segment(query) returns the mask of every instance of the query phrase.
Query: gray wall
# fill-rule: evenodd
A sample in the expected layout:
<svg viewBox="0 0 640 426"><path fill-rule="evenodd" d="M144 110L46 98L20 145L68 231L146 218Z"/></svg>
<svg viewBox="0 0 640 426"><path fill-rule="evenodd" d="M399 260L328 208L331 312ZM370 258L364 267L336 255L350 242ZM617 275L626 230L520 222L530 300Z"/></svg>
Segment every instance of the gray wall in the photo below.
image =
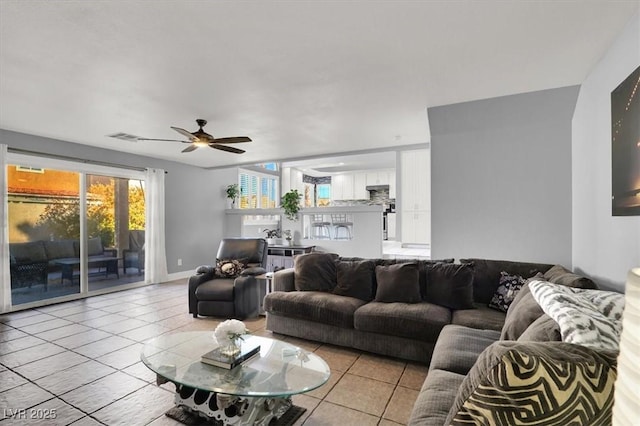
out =
<svg viewBox="0 0 640 426"><path fill-rule="evenodd" d="M194 270L198 265L215 263L215 256L223 231L223 211L226 207L224 193L226 185L237 181L237 169L218 171L206 170L176 162L167 161L129 154L20 133L0 129L0 143L6 144L11 148L17 148L46 153L132 166L162 168L168 172L165 178L166 214L165 232L168 273L175 273ZM177 261L180 257L183 261L183 266L177 266Z"/></svg>
<svg viewBox="0 0 640 426"><path fill-rule="evenodd" d="M556 263L571 267L571 120L578 93L578 86L562 88L431 108L427 111L431 128L432 206L432 258L471 257Z"/></svg>
<svg viewBox="0 0 640 426"><path fill-rule="evenodd" d="M611 139L611 92L640 65L640 14L637 13L619 35L602 59L588 75L581 87L573 120L573 264L575 269L592 277L603 287L622 291L629 269L640 266L640 216L613 217L611 211L612 180Z"/></svg>

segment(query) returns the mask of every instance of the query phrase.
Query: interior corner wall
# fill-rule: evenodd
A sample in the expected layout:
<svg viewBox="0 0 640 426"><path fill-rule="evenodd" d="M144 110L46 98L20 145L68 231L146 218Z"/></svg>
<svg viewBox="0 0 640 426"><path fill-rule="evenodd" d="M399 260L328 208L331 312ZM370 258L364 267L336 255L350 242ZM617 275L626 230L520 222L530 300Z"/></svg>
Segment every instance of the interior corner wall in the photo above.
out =
<svg viewBox="0 0 640 426"><path fill-rule="evenodd" d="M611 92L640 65L640 13L636 13L629 23L624 27L605 55L589 74L581 86L572 125L573 176L573 235L572 239L573 265L576 271L593 277L602 287L622 291L629 269L640 266L640 216L612 217Z"/></svg>
<svg viewBox="0 0 640 426"><path fill-rule="evenodd" d="M0 142L14 148L78 158L143 168L149 167L165 169L168 173L165 179L165 228L167 263L169 274L195 270L199 265L215 263L215 257L223 232L224 216L223 211L227 205L223 189L230 183L237 181L237 173L228 180L228 172L222 173L176 162L162 160L104 149L0 129ZM178 266L178 258L183 260L182 266Z"/></svg>
<svg viewBox="0 0 640 426"><path fill-rule="evenodd" d="M431 129L432 207L432 259L469 257L563 264L571 268L571 120L578 92L578 86L567 87L437 107L428 109Z"/></svg>

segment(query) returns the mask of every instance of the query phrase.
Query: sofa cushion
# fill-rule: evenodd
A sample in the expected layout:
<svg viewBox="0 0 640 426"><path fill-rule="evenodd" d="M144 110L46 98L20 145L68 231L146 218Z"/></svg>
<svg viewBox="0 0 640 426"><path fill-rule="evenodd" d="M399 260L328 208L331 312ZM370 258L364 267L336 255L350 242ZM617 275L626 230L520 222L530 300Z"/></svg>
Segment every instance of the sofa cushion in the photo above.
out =
<svg viewBox="0 0 640 426"><path fill-rule="evenodd" d="M338 257L338 254L328 253L309 253L296 256L294 260L294 266L295 288L299 291L332 291L337 283L337 275L335 261Z"/></svg>
<svg viewBox="0 0 640 426"><path fill-rule="evenodd" d="M482 330L456 325L447 325L442 329L435 346L429 369L439 369L466 375L472 367L481 353L490 345L499 339L500 335L500 331L490 330Z"/></svg>
<svg viewBox="0 0 640 426"><path fill-rule="evenodd" d="M506 313L513 300L521 288L526 282L524 278L518 275L512 275L503 271L501 274L499 281L499 285L491 300L488 305L491 308L499 310Z"/></svg>
<svg viewBox="0 0 640 426"><path fill-rule="evenodd" d="M572 288L567 286L534 280L528 284L532 294L545 313L554 319L559 325L563 341L599 349L618 350L620 336L622 329L622 315L624 308L624 294L608 291Z"/></svg>
<svg viewBox="0 0 640 426"><path fill-rule="evenodd" d="M505 322L501 332L501 340L517 340L524 331L536 320L545 313L544 312L531 293L527 282L522 288L511 305L506 315Z"/></svg>
<svg viewBox="0 0 640 426"><path fill-rule="evenodd" d="M484 329L501 331L504 325L506 314L502 312L490 308L483 304L475 303L474 304L475 309L454 310L452 313L452 319L451 323L476 329Z"/></svg>
<svg viewBox="0 0 640 426"><path fill-rule="evenodd" d="M565 268L561 265L556 265L546 271L543 276L545 281L570 287L590 289L598 289L597 285L590 279L573 273Z"/></svg>
<svg viewBox="0 0 640 426"><path fill-rule="evenodd" d="M518 337L517 341L521 342L532 341L560 341L562 340L558 323L549 316L544 314L537 319Z"/></svg>
<svg viewBox="0 0 640 426"><path fill-rule="evenodd" d="M197 287L195 293L197 300L202 301L234 301L234 279L215 279L201 284Z"/></svg>
<svg viewBox="0 0 640 426"><path fill-rule="evenodd" d="M598 425L610 424L616 375L616 353L597 352L587 347L559 342L496 342L485 350L464 380L444 424L490 424L494 425L537 424L581 424Z"/></svg>
<svg viewBox="0 0 640 426"><path fill-rule="evenodd" d="M414 263L401 263L387 266L376 266L375 271L377 285L375 301L389 303L395 302L410 303L417 303L421 301L419 285L419 274L418 265Z"/></svg>
<svg viewBox="0 0 640 426"><path fill-rule="evenodd" d="M47 258L46 252L42 241L33 241L35 242L13 243L9 244L11 256L13 255L17 263L46 262Z"/></svg>
<svg viewBox="0 0 640 426"><path fill-rule="evenodd" d="M75 258L74 241L72 240L60 240L58 241L44 241L43 243L48 260L51 260L65 258Z"/></svg>
<svg viewBox="0 0 640 426"><path fill-rule="evenodd" d="M452 405L455 401L458 390L464 379L464 375L442 370L435 370L430 371L414 404L409 422L409 425L416 426L443 426Z"/></svg>
<svg viewBox="0 0 640 426"><path fill-rule="evenodd" d="M415 303L389 303L371 302L356 310L354 317L354 326L357 330L381 334L392 335L428 341L435 341L443 327L451 322L451 311L444 307L425 302Z"/></svg>
<svg viewBox="0 0 640 426"><path fill-rule="evenodd" d="M533 276L539 272L543 273L554 265L546 264L483 259L469 258L467 259L460 259L460 263L473 263L475 267L474 272L473 293L474 301L480 303L488 304L493 296L499 284L500 273L504 271L510 274L522 276L526 279Z"/></svg>
<svg viewBox="0 0 640 426"><path fill-rule="evenodd" d="M469 264L442 264L429 265L427 276L426 301L453 309L473 309L473 273L474 275L473 265Z"/></svg>
<svg viewBox="0 0 640 426"><path fill-rule="evenodd" d="M350 297L340 296L325 292L303 291L294 291L292 292L273 292L267 295L264 300L264 308L267 312L321 323L346 328L353 328L354 322L354 312L366 303L362 300Z"/></svg>
<svg viewBox="0 0 640 426"><path fill-rule="evenodd" d="M355 261L340 261L336 261L337 279L337 284L333 291L334 294L344 296L354 297L365 301L369 301L373 299L373 282L374 268L375 264L371 261L367 260Z"/></svg>

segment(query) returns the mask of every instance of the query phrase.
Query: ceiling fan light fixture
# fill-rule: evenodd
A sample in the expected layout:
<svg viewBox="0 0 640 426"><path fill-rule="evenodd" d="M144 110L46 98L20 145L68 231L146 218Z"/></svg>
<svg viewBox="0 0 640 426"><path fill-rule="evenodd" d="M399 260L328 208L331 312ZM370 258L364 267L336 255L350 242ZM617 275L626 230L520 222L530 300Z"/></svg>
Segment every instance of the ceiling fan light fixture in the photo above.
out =
<svg viewBox="0 0 640 426"><path fill-rule="evenodd" d="M199 147L207 147L209 144L207 142L200 140L199 141L193 142L193 144Z"/></svg>

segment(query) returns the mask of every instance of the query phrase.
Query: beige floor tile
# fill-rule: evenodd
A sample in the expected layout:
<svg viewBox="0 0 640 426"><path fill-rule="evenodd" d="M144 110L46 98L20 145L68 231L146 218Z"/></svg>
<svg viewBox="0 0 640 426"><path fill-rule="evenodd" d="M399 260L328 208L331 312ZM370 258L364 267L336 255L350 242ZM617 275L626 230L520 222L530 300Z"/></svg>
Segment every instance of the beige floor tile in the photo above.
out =
<svg viewBox="0 0 640 426"><path fill-rule="evenodd" d="M148 385L107 406L93 413L93 417L106 424L112 426L144 425L152 421L174 406L174 395L154 385Z"/></svg>
<svg viewBox="0 0 640 426"><path fill-rule="evenodd" d="M38 405L29 410L30 417L27 422L21 420L15 423L16 425L41 426L63 426L80 419L86 415L58 398L54 398ZM2 426L14 424L14 423L3 421Z"/></svg>
<svg viewBox="0 0 640 426"><path fill-rule="evenodd" d="M148 383L125 374L121 372L117 372L80 387L60 396L61 399L89 414L102 408L114 402L135 391L148 385Z"/></svg>
<svg viewBox="0 0 640 426"><path fill-rule="evenodd" d="M416 390L420 390L426 378L428 371L428 366L420 364L411 363L407 363L407 364L398 384L401 386L409 388Z"/></svg>
<svg viewBox="0 0 640 426"><path fill-rule="evenodd" d="M297 419L294 425L302 425L306 419L310 416L314 409L320 404L321 400L316 398L311 397L306 394L297 394L292 397L293 404L297 406L305 408L306 410L299 419Z"/></svg>
<svg viewBox="0 0 640 426"><path fill-rule="evenodd" d="M414 404L419 392L419 391L398 386L395 390L389 403L382 417L402 424L407 424Z"/></svg>
<svg viewBox="0 0 640 426"><path fill-rule="evenodd" d="M273 334L273 338L280 340L283 340L291 344L302 348L308 351L315 352L323 343L288 336L284 336L275 334Z"/></svg>
<svg viewBox="0 0 640 426"><path fill-rule="evenodd" d="M320 387L312 391L306 393L306 395L313 396L311 397L322 399L329 393L342 377L344 373L339 371L331 371L331 375L326 383Z"/></svg>
<svg viewBox="0 0 640 426"><path fill-rule="evenodd" d="M343 372L347 371L353 364L359 356L359 352L349 349L326 344L313 351L324 360L328 364L332 371L336 370Z"/></svg>
<svg viewBox="0 0 640 426"><path fill-rule="evenodd" d="M399 426L406 425L406 423L397 423L390 420L385 419L381 419L379 423L378 422L378 426Z"/></svg>
<svg viewBox="0 0 640 426"><path fill-rule="evenodd" d="M363 354L355 362L348 371L348 373L360 376L382 381L393 384L397 384L404 370L405 363L400 361L374 355Z"/></svg>
<svg viewBox="0 0 640 426"><path fill-rule="evenodd" d="M349 374L345 374L329 393L325 399L327 401L380 417L382 415L394 389L393 385L375 380Z"/></svg>
<svg viewBox="0 0 640 426"><path fill-rule="evenodd" d="M378 417L345 407L326 402L322 402L307 419L304 423L305 426L322 426L343 425L374 426L378 424Z"/></svg>
<svg viewBox="0 0 640 426"><path fill-rule="evenodd" d="M148 426L183 426L183 424L177 421L170 418L163 414L147 425Z"/></svg>

